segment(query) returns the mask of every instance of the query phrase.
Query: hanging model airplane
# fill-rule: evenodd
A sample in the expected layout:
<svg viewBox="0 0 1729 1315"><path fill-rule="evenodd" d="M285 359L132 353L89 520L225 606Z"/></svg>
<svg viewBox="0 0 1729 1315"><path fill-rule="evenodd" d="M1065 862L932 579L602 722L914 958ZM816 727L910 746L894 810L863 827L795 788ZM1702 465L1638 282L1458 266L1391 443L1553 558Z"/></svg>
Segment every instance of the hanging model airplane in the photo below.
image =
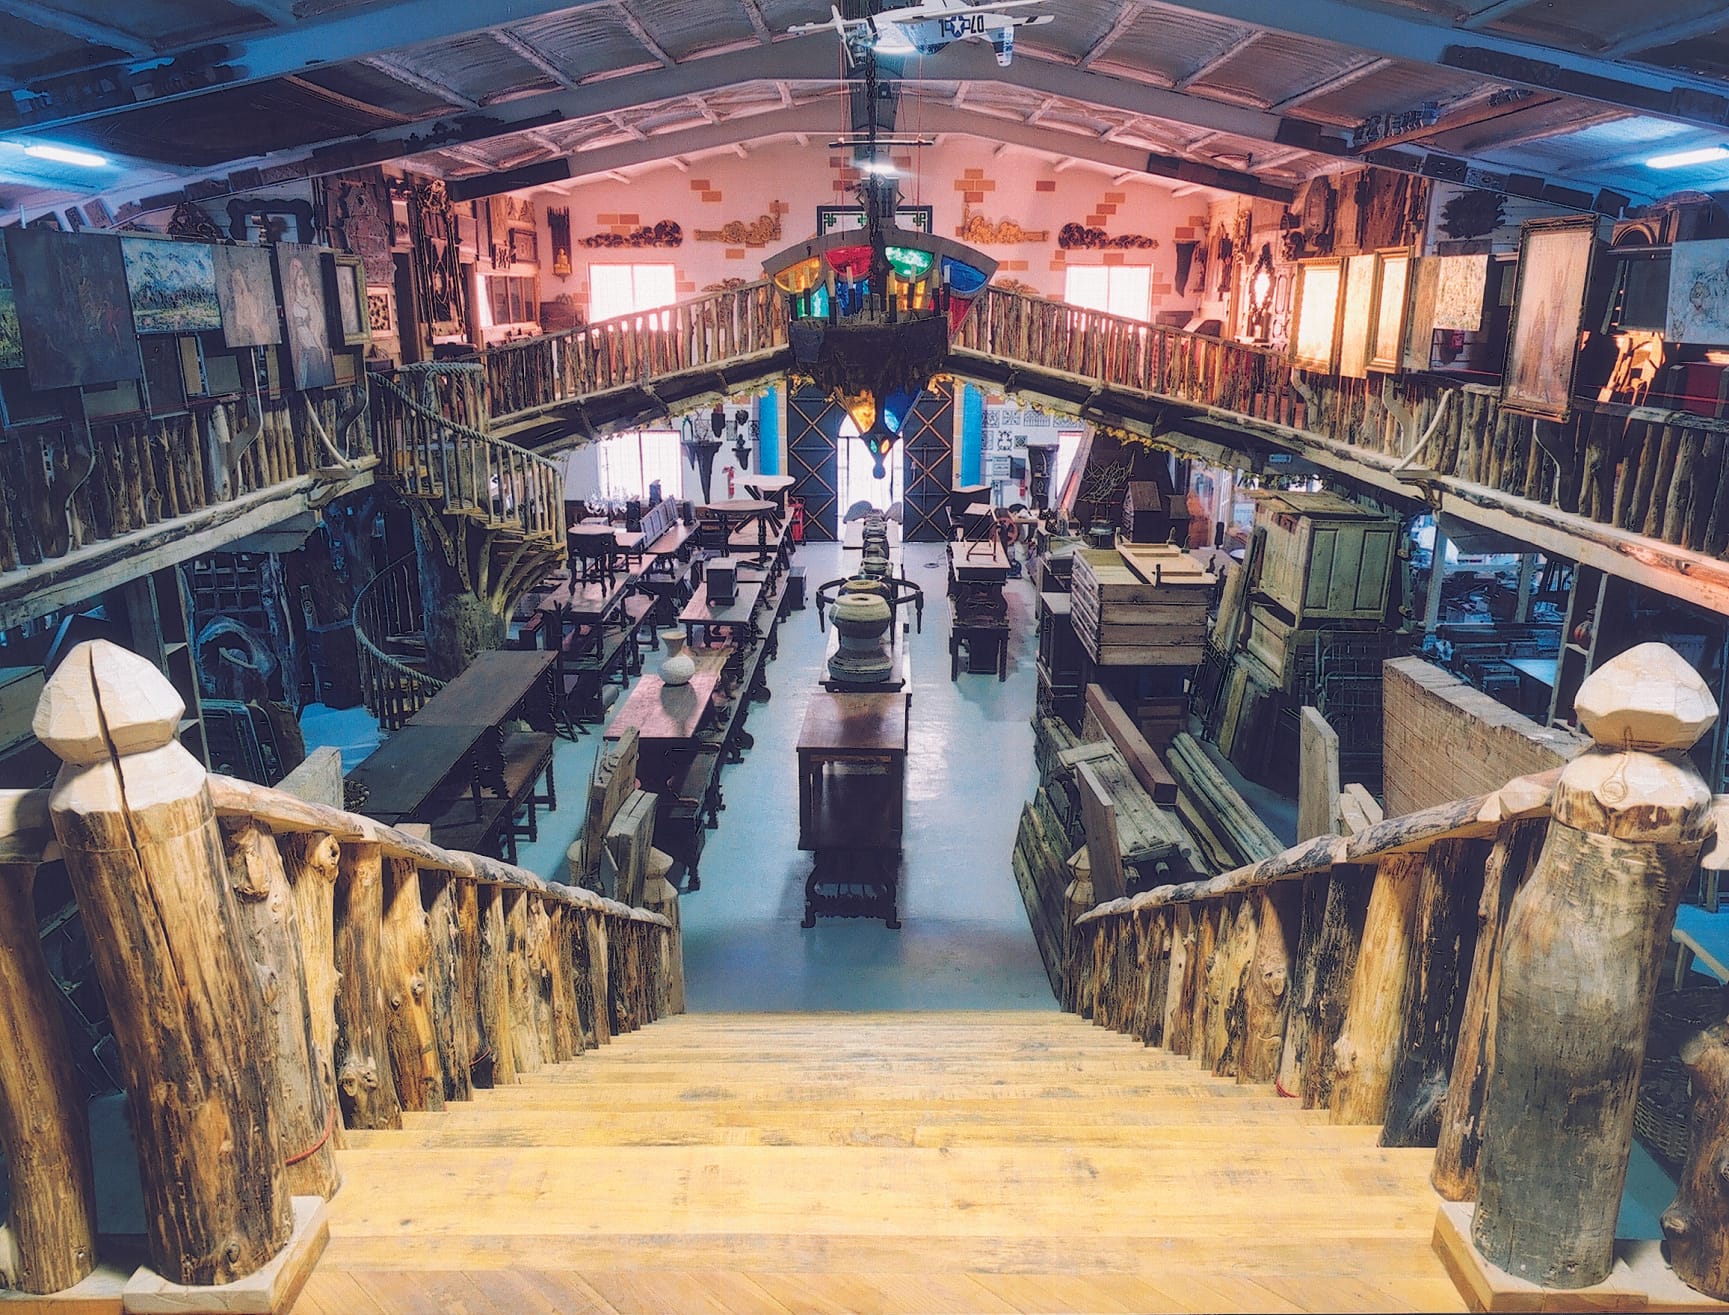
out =
<svg viewBox="0 0 1729 1315"><path fill-rule="evenodd" d="M1001 12L1039 3L1043 0L995 0L989 3L967 3L963 0L923 0L916 4L890 9L863 19L845 19L837 6L831 7L831 21L796 25L787 30L795 36L829 29L839 33L850 64L856 49L871 48L879 55L894 56L937 53L957 40L986 40L995 48L998 65L1007 66L1012 62L1015 28L1053 22L1053 15L1017 16Z"/></svg>

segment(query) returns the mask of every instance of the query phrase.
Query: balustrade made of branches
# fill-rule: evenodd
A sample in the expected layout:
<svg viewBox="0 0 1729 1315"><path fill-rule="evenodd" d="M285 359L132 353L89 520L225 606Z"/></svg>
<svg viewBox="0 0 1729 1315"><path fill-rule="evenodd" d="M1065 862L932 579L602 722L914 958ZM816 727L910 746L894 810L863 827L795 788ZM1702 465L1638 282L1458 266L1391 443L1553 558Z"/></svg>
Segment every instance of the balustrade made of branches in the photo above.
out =
<svg viewBox="0 0 1729 1315"><path fill-rule="evenodd" d="M374 425L384 478L405 495L433 504L443 513L467 516L491 529L506 529L560 548L565 542L563 471L556 463L447 415L452 396L450 377L464 381L455 398L471 403L479 399L480 369L474 365L442 365L377 376L372 390ZM473 414L473 404L453 408Z"/></svg>
<svg viewBox="0 0 1729 1315"><path fill-rule="evenodd" d="M364 457L372 451L364 420L365 389L356 387L264 400L261 416L254 400L221 401L179 415L94 422L87 431L81 421L22 426L0 432L0 572L25 568L63 557L72 551L224 506L340 463L318 432L319 427L347 461Z"/></svg>
<svg viewBox="0 0 1729 1315"><path fill-rule="evenodd" d="M653 378L773 351L787 344L787 320L783 297L765 280L652 310L549 335L492 346L482 352L490 411L496 423Z"/></svg>
<svg viewBox="0 0 1729 1315"><path fill-rule="evenodd" d="M89 1133L59 998L37 936L31 886L44 848L56 843L84 920L97 977L108 1003L139 1154L149 1267L171 1283L226 1283L256 1272L289 1244L299 1197L329 1197L340 1181L334 1153L346 1129L400 1127L403 1110L434 1110L583 1051L682 1007L672 970L674 923L482 856L453 852L367 818L205 771L173 738L183 707L166 680L145 660L100 640L73 649L49 681L36 715L35 732L65 763L52 789L0 794L6 844L0 880L0 1007L13 1029L0 1062L0 1142L11 1174L9 1286L30 1293L59 1292L81 1281L99 1260Z"/></svg>
<svg viewBox="0 0 1729 1315"><path fill-rule="evenodd" d="M425 645L424 609L416 558L411 553L390 564L368 581L354 599L353 618L360 685L364 705L386 733L399 728L446 683L404 660L418 652L424 659Z"/></svg>
<svg viewBox="0 0 1729 1315"><path fill-rule="evenodd" d="M1264 1082L1343 1123L1380 1125L1383 1146L1436 1146L1432 1182L1444 1199L1476 1202L1470 1237L1479 1254L1504 1271L1546 1287L1577 1290L1609 1275L1647 1031L1677 905L1729 799L1714 800L1686 754L1717 713L1707 688L1672 649L1648 643L1598 668L1581 688L1576 709L1596 743L1562 770L1514 780L1497 792L1387 819L1351 837L1325 835L1224 875L1104 904L1075 919L1065 956L1065 1006L1243 1082ZM1675 1273L1714 1297L1729 1297L1729 1203L1716 1170L1729 1147L1729 1026L1718 1026L1689 1057L1695 1087L1694 1138L1679 1197L1662 1220Z"/></svg>

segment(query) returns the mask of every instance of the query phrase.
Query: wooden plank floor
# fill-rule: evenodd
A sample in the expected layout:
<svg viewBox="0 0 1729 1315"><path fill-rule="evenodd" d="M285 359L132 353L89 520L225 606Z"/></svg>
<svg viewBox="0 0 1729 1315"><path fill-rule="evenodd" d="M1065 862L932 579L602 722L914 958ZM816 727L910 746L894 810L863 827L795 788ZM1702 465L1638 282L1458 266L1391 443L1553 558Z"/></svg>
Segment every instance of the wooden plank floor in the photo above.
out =
<svg viewBox="0 0 1729 1315"><path fill-rule="evenodd" d="M409 1115L401 1132L355 1133L339 1156L346 1183L332 1205L330 1247L295 1308L296 1315L630 1315L669 1312L787 1315L813 1313L1464 1310L1429 1243L1438 1202L1427 1182L1431 1151L1378 1149L1373 1128L1339 1128L1262 1087L1242 1087L1069 1015L1032 1013L900 1014L695 1015L663 1021L577 1060L438 1114Z"/></svg>

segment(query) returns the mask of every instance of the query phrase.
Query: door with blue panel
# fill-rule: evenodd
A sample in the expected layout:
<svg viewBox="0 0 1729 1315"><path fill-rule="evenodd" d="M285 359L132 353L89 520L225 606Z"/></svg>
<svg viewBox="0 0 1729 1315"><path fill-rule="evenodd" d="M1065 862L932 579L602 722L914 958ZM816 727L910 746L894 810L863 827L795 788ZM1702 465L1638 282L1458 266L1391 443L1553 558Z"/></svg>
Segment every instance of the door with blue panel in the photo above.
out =
<svg viewBox="0 0 1729 1315"><path fill-rule="evenodd" d="M803 500L805 509L805 537L807 541L835 541L838 537L838 426L843 413L825 393L806 387L790 394L787 410L787 474L795 480L788 493Z"/></svg>
<svg viewBox="0 0 1729 1315"><path fill-rule="evenodd" d="M942 542L949 537L942 511L953 487L956 413L954 384L934 384L925 390L904 427L902 436L904 507L902 523L903 537L908 542Z"/></svg>

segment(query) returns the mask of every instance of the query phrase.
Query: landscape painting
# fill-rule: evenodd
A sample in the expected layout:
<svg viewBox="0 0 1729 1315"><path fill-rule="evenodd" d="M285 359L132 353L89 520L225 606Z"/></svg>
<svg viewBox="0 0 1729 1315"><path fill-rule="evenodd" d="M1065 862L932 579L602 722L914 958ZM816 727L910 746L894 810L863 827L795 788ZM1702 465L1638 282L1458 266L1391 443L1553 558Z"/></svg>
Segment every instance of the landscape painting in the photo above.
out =
<svg viewBox="0 0 1729 1315"><path fill-rule="evenodd" d="M205 244L161 239L127 239L122 242L126 275L136 329L139 334L166 333L199 333L222 327L212 247Z"/></svg>
<svg viewBox="0 0 1729 1315"><path fill-rule="evenodd" d="M237 245L214 247L217 292L221 315L224 340L229 347L253 347L279 343L282 336L269 248Z"/></svg>
<svg viewBox="0 0 1729 1315"><path fill-rule="evenodd" d="M45 228L27 227L8 230L6 241L28 378L34 389L110 384L142 377L142 365L130 308L120 238L106 234L72 234Z"/></svg>
<svg viewBox="0 0 1729 1315"><path fill-rule="evenodd" d="M21 368L25 363L16 302L6 257L5 235L0 231L0 369Z"/></svg>

